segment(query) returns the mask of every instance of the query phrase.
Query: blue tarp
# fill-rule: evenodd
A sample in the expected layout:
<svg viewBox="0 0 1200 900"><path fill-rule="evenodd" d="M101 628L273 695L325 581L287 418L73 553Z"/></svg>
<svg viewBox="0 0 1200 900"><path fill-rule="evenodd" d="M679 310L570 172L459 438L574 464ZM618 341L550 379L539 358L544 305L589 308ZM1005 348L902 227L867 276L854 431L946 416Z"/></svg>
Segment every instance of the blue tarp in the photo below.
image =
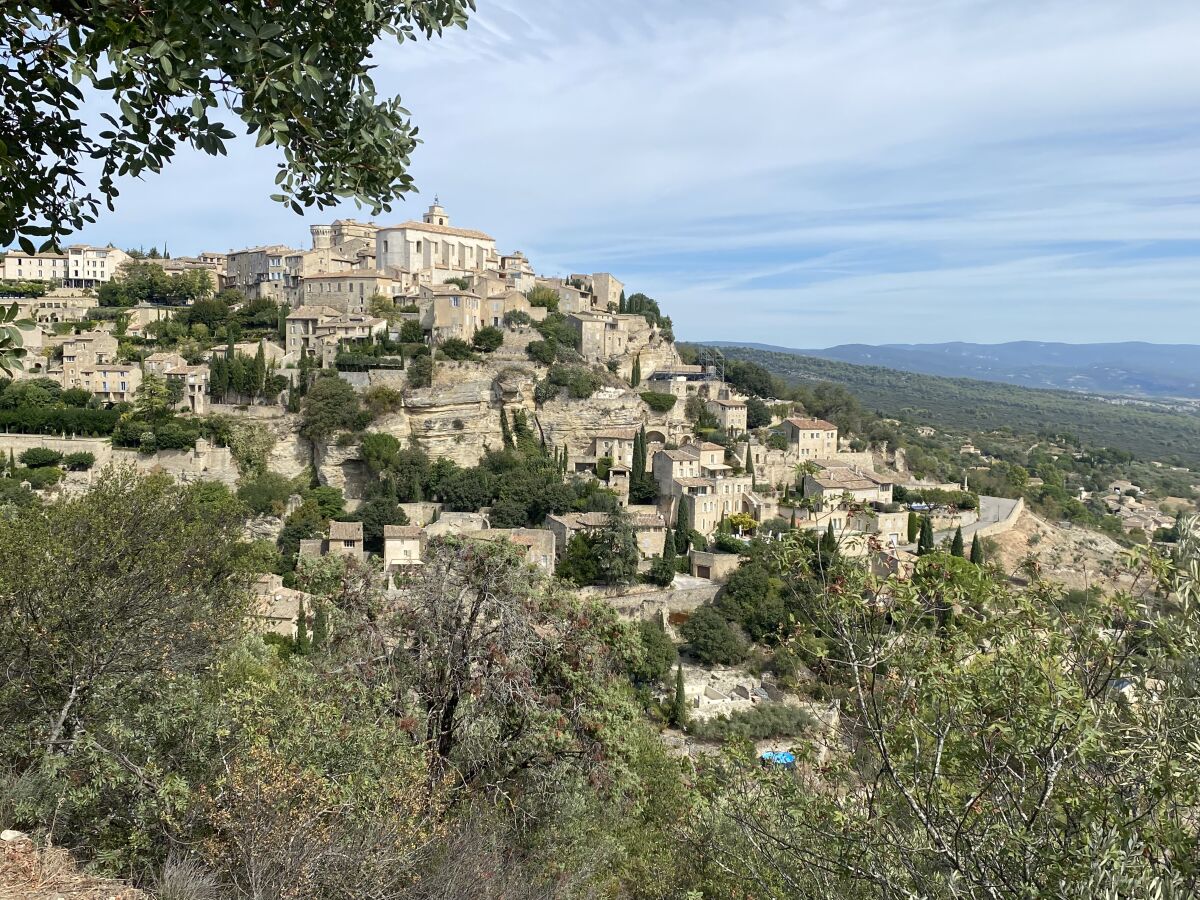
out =
<svg viewBox="0 0 1200 900"><path fill-rule="evenodd" d="M792 766L795 764L795 754L789 751L766 751L761 754L760 759L765 763L773 763L777 765Z"/></svg>

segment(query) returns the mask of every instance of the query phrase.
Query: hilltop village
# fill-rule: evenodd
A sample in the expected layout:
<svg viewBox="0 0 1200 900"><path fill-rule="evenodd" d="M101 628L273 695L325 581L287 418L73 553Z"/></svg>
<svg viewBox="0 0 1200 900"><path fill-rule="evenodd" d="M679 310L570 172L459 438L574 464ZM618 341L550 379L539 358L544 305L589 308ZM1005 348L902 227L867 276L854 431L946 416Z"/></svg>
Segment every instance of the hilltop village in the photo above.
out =
<svg viewBox="0 0 1200 900"><path fill-rule="evenodd" d="M957 485L918 483L885 446L866 447L794 403L741 392L725 379L723 357L709 350L686 364L677 350L670 320L654 301L607 272L543 277L521 251L503 253L486 232L458 227L437 201L418 220L387 227L347 220L312 226L310 249L273 245L188 258L91 246L69 246L63 254L6 254L4 284L27 320L25 366L0 395L0 459L6 460L6 491L70 492L85 489L100 467L116 461L188 481L222 481L254 510L247 536L277 548L277 560L257 581L261 617L268 630L289 641L311 626L312 599L296 588L295 571L307 558L348 557L379 568L392 585L423 562L428 541L442 534L519 544L529 564L607 599L624 615L674 628L715 597L743 562L750 538L774 541L791 531L811 531L881 575L910 573L921 539L974 542L1010 526L1021 510L1015 500L986 511ZM691 673L687 690L696 706L763 689L737 680L715 692L705 673Z"/></svg>

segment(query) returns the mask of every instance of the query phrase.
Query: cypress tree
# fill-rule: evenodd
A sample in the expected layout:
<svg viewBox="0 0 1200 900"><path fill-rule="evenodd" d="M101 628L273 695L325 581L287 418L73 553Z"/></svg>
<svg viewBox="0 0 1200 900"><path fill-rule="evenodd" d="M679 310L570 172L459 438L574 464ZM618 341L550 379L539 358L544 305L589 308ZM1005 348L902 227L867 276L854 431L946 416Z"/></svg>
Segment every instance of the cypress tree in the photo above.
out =
<svg viewBox="0 0 1200 900"><path fill-rule="evenodd" d="M506 412L502 406L500 410L500 419L502 443L503 448L510 450L515 448L515 445Z"/></svg>
<svg viewBox="0 0 1200 900"><path fill-rule="evenodd" d="M961 526L959 526L956 531L952 541L951 550L951 555L962 559L965 555L964 550L964 543Z"/></svg>
<svg viewBox="0 0 1200 900"><path fill-rule="evenodd" d="M751 490L757 490L756 479L752 452L749 444L746 445L746 472L752 479Z"/></svg>
<svg viewBox="0 0 1200 900"><path fill-rule="evenodd" d="M620 294L618 308L618 312L622 314L627 313L627 302L625 293L623 289Z"/></svg>
<svg viewBox="0 0 1200 900"><path fill-rule="evenodd" d="M686 511L681 500L678 506L674 533L676 553L679 555L687 555L689 551L689 532Z"/></svg>
<svg viewBox="0 0 1200 900"><path fill-rule="evenodd" d="M666 529L662 554L662 558L673 563L676 557L676 548L674 535L669 524Z"/></svg>
<svg viewBox="0 0 1200 900"><path fill-rule="evenodd" d="M912 511L908 512L907 529L907 541L911 544L917 542L920 529L920 522L916 513Z"/></svg>
<svg viewBox="0 0 1200 900"><path fill-rule="evenodd" d="M630 379L630 384L632 387L636 387L641 383L642 377L640 361L640 353L635 358L632 368Z"/></svg>
<svg viewBox="0 0 1200 900"><path fill-rule="evenodd" d="M256 396L261 396L264 389L267 369L263 342L260 341L253 365L253 384L252 393Z"/></svg>
<svg viewBox="0 0 1200 900"><path fill-rule="evenodd" d="M838 547L832 521L830 521L820 543L820 549L827 555L831 557L836 555Z"/></svg>
<svg viewBox="0 0 1200 900"><path fill-rule="evenodd" d="M687 726L688 714L682 669L682 665L678 665L676 673L675 684L675 691L669 717L672 724L678 728L683 729Z"/></svg>
<svg viewBox="0 0 1200 900"><path fill-rule="evenodd" d="M924 555L934 551L934 535L932 527L932 520L927 516L921 517L920 531L917 544L917 551L918 555Z"/></svg>
<svg viewBox="0 0 1200 900"><path fill-rule="evenodd" d="M319 603L316 608L313 625L311 642L313 649L320 649L324 647L328 640L328 617L325 603Z"/></svg>
<svg viewBox="0 0 1200 900"><path fill-rule="evenodd" d="M423 494L421 482L417 475L414 474L411 483L411 490L412 502L418 503L423 502Z"/></svg>
<svg viewBox="0 0 1200 900"><path fill-rule="evenodd" d="M296 633L294 641L294 650L297 655L306 655L311 651L312 647L309 635L307 623L307 615L303 601L300 601L296 623Z"/></svg>
<svg viewBox="0 0 1200 900"><path fill-rule="evenodd" d="M970 562L979 565L984 565L984 557L982 544L977 533L973 538L969 558Z"/></svg>
<svg viewBox="0 0 1200 900"><path fill-rule="evenodd" d="M793 531L797 528L797 509L793 505L791 516L791 521L790 526Z"/></svg>

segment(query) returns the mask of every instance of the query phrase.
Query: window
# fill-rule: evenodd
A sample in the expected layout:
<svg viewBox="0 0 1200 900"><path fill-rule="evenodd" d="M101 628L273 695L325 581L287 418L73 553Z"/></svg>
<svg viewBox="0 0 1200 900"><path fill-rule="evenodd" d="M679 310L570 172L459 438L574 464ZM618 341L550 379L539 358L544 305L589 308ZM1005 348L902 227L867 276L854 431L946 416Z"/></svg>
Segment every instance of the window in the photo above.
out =
<svg viewBox="0 0 1200 900"><path fill-rule="evenodd" d="M356 545L354 540L343 540L343 546L346 548L352 548Z"/></svg>
<svg viewBox="0 0 1200 900"><path fill-rule="evenodd" d="M452 307L457 308L460 306L460 301L459 297L455 296L451 298L451 303Z"/></svg>

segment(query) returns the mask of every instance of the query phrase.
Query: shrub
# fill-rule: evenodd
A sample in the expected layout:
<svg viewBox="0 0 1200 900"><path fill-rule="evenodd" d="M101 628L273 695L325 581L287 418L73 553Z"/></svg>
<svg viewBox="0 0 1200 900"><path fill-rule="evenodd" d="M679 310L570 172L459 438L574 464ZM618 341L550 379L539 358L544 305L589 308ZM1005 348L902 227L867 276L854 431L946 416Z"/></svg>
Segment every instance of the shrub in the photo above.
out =
<svg viewBox="0 0 1200 900"><path fill-rule="evenodd" d="M665 413L671 410L675 405L678 399L675 395L668 393L652 391L646 391L641 393L641 398L652 411L656 413Z"/></svg>
<svg viewBox="0 0 1200 900"><path fill-rule="evenodd" d="M525 312L518 310L515 310L505 313L502 320L504 325L510 327L518 325L529 325L532 321L531 317Z"/></svg>
<svg viewBox="0 0 1200 900"><path fill-rule="evenodd" d="M290 480L279 474L266 471L250 479L243 480L237 491L238 498L254 513L260 515L269 514L281 517L285 509L287 500L294 490Z"/></svg>
<svg viewBox="0 0 1200 900"><path fill-rule="evenodd" d="M92 468L95 463L95 457L91 452L84 451L67 454L62 461L67 470L72 471L84 471Z"/></svg>
<svg viewBox="0 0 1200 900"><path fill-rule="evenodd" d="M548 366L553 364L557 355L557 346L556 342L545 340L531 341L526 347L526 353L531 360L537 363Z"/></svg>
<svg viewBox="0 0 1200 900"><path fill-rule="evenodd" d="M45 489L58 483L62 478L64 473L57 467L48 466L46 467L17 469L11 476L18 483L23 481L28 482L33 489Z"/></svg>
<svg viewBox="0 0 1200 900"><path fill-rule="evenodd" d="M382 385L375 385L364 391L362 397L364 405L373 418L399 411L403 405L403 395L395 389Z"/></svg>
<svg viewBox="0 0 1200 900"><path fill-rule="evenodd" d="M711 665L734 665L744 660L748 651L746 640L710 605L697 610L681 627L681 634L688 643L689 652L702 662Z"/></svg>
<svg viewBox="0 0 1200 900"><path fill-rule="evenodd" d="M434 366L432 356L424 355L411 360L407 370L408 383L410 387L417 388L430 387L432 383Z"/></svg>
<svg viewBox="0 0 1200 900"><path fill-rule="evenodd" d="M728 716L723 715L705 722L697 722L689 728L689 733L702 740L722 741L730 738L757 741L783 736L802 735L814 725L812 716L804 709L779 703L762 703L750 709L737 711Z"/></svg>
<svg viewBox="0 0 1200 900"><path fill-rule="evenodd" d="M553 366L550 371L548 377L552 384L567 388L569 396L575 399L586 399L592 396L601 384L599 377L589 369L578 366Z"/></svg>
<svg viewBox="0 0 1200 900"><path fill-rule="evenodd" d="M18 458L23 465L31 469L57 465L64 458L61 453L48 448L36 447L23 451Z"/></svg>
<svg viewBox="0 0 1200 900"><path fill-rule="evenodd" d="M403 321L399 330L399 340L403 343L419 343L423 342L424 334L422 327L418 321L412 319Z"/></svg>
<svg viewBox="0 0 1200 900"><path fill-rule="evenodd" d="M481 352L488 353L492 353L502 345L504 340L504 333L498 328L491 326L487 326L477 331L472 342L475 349Z"/></svg>
<svg viewBox="0 0 1200 900"><path fill-rule="evenodd" d="M534 391L534 399L536 404L541 405L551 400L556 398L560 390L559 386L552 383L548 377L537 382Z"/></svg>
<svg viewBox="0 0 1200 900"><path fill-rule="evenodd" d="M671 585L676 574L676 566L673 560L659 556L653 560L646 576L646 581L661 587L667 587Z"/></svg>
<svg viewBox="0 0 1200 900"><path fill-rule="evenodd" d="M461 361L474 359L474 354L470 346L466 342L459 338L449 338L440 345L439 350L446 358L457 361Z"/></svg>
<svg viewBox="0 0 1200 900"><path fill-rule="evenodd" d="M119 411L113 410L66 408L44 408L20 407L13 409L0 409L0 427L10 432L38 434L65 434L96 436L111 435L119 417Z"/></svg>
<svg viewBox="0 0 1200 900"><path fill-rule="evenodd" d="M553 311L557 311L561 298L557 291L543 285L538 285L526 292L526 296L531 306L538 307L544 307Z"/></svg>

